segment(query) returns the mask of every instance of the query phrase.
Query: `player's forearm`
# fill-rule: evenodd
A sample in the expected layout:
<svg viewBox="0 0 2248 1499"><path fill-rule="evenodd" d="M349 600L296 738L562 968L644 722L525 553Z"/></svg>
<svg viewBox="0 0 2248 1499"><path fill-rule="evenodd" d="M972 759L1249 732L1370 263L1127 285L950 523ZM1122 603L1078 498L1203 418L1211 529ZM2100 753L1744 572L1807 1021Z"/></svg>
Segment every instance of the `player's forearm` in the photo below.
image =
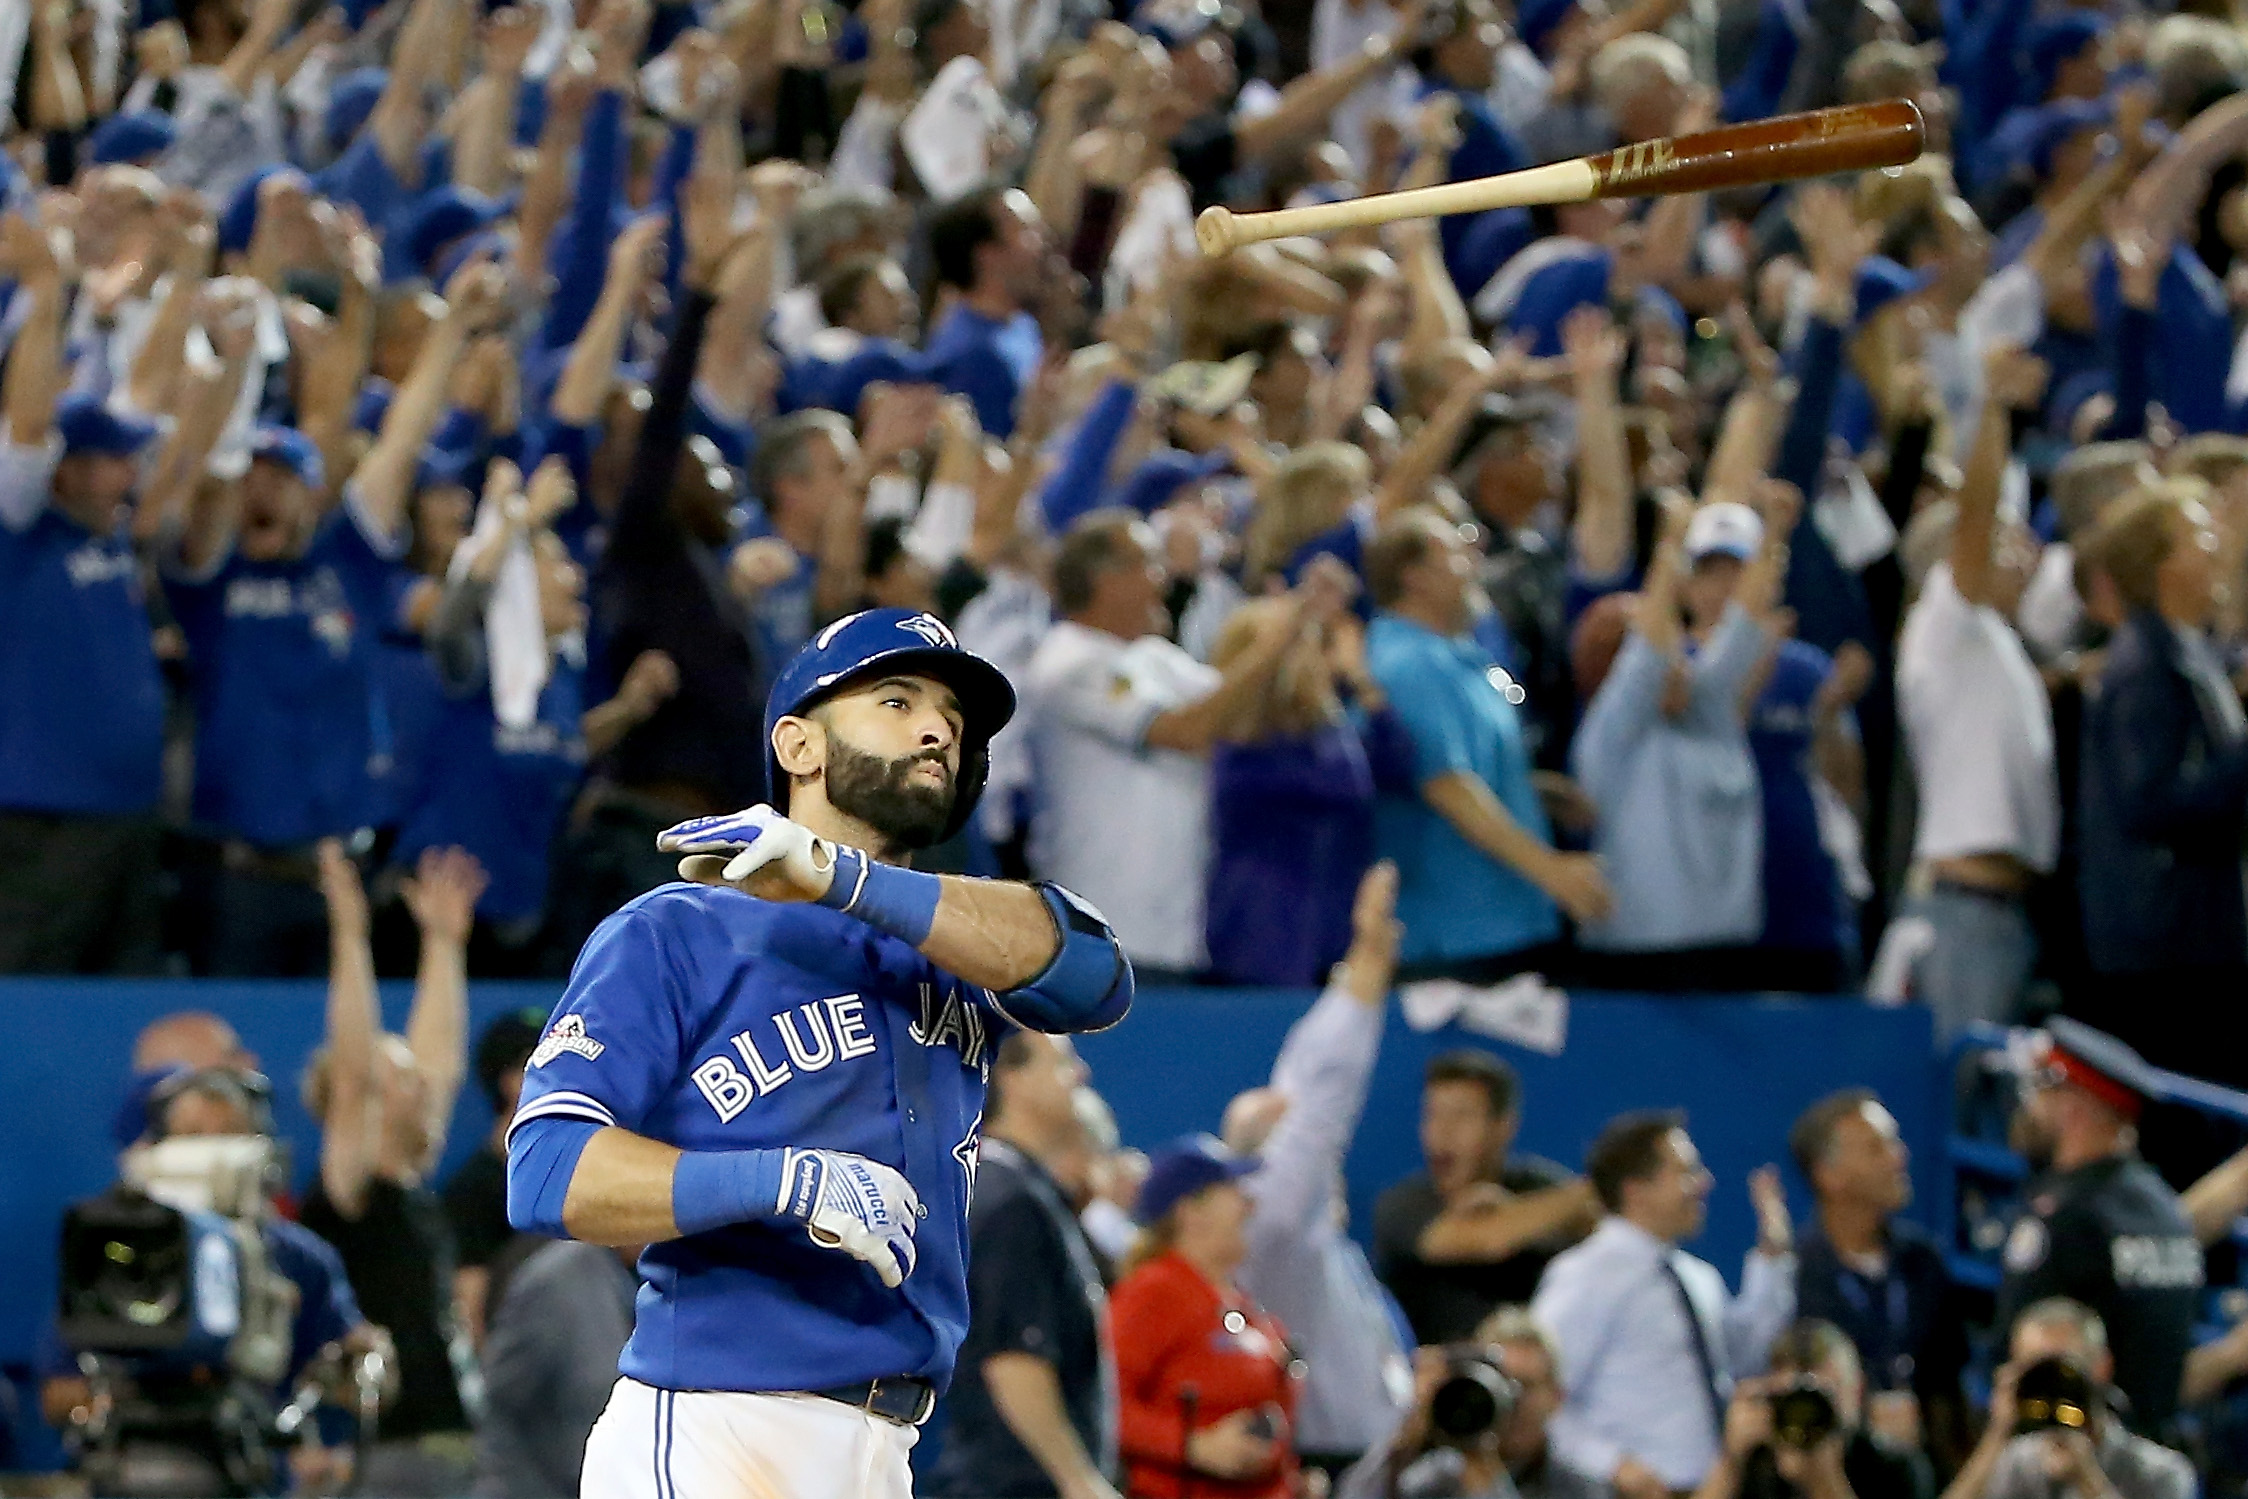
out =
<svg viewBox="0 0 2248 1499"><path fill-rule="evenodd" d="M572 1239L612 1247L664 1242L680 1237L673 1206L674 1174L683 1153L679 1149L612 1126L602 1129L587 1141L568 1180L561 1221ZM510 1218L516 1217L516 1162L510 1149Z"/></svg>
<svg viewBox="0 0 2248 1499"><path fill-rule="evenodd" d="M940 967L976 985L998 992L1029 982L1051 962L1059 948L1059 936L1037 889L1025 884L947 875L941 879L942 891L927 939L918 945L923 954Z"/></svg>
<svg viewBox="0 0 2248 1499"><path fill-rule="evenodd" d="M1001 1353L984 1361L981 1370L994 1405L1006 1425L1061 1492L1100 1476L1070 1421L1053 1364L1028 1353Z"/></svg>

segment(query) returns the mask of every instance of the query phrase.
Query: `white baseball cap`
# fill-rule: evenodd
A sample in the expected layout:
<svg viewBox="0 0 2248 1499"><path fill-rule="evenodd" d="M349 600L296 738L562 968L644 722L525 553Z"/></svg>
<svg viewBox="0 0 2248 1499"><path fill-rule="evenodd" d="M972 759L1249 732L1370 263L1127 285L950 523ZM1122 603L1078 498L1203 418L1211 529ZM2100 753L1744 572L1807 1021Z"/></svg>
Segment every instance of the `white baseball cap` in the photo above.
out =
<svg viewBox="0 0 2248 1499"><path fill-rule="evenodd" d="M1763 524L1755 509L1738 502L1726 501L1706 505L1696 512L1689 523L1684 538L1684 549L1689 560L1696 562L1713 555L1727 556L1743 561L1752 559L1761 547L1764 531Z"/></svg>

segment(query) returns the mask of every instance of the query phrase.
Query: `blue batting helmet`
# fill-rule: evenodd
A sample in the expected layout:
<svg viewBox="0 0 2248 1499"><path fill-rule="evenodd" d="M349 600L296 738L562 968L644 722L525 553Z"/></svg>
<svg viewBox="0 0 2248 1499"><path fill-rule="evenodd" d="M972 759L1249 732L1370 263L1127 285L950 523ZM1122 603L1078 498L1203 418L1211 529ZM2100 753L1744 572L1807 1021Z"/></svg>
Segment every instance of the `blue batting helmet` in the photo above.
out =
<svg viewBox="0 0 2248 1499"><path fill-rule="evenodd" d="M765 724L765 764L769 801L778 811L788 811L789 781L772 747L773 733L781 717L799 716L842 689L878 673L925 676L949 685L959 700L963 723L960 765L954 784L954 801L942 835L949 839L965 825L987 781L990 739L1011 719L1016 706L1015 692L1005 676L984 658L961 647L951 628L930 614L895 607L857 612L824 627L783 668L769 696Z"/></svg>

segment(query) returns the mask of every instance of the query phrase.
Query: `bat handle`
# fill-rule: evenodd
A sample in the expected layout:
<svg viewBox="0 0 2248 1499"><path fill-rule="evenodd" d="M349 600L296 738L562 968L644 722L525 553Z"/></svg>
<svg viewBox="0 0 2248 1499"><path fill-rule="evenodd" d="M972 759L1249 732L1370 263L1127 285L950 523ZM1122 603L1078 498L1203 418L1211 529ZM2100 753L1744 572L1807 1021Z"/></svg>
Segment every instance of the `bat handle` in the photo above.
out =
<svg viewBox="0 0 2248 1499"><path fill-rule="evenodd" d="M1195 234L1198 246L1205 257L1215 258L1228 253L1239 244L1235 215L1223 205L1213 205L1203 210L1195 220Z"/></svg>

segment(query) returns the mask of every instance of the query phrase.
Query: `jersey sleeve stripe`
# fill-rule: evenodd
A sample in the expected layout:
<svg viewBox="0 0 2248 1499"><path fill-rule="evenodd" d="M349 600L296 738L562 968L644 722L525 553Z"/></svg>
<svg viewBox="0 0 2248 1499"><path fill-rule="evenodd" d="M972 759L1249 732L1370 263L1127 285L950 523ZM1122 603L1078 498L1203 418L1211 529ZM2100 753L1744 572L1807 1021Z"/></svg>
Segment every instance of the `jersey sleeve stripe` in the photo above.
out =
<svg viewBox="0 0 2248 1499"><path fill-rule="evenodd" d="M519 1108L509 1126L508 1134L510 1139L515 1131L533 1119L548 1117L569 1117L582 1119L606 1126L614 1126L616 1121L610 1109L588 1095L573 1090L543 1095Z"/></svg>

